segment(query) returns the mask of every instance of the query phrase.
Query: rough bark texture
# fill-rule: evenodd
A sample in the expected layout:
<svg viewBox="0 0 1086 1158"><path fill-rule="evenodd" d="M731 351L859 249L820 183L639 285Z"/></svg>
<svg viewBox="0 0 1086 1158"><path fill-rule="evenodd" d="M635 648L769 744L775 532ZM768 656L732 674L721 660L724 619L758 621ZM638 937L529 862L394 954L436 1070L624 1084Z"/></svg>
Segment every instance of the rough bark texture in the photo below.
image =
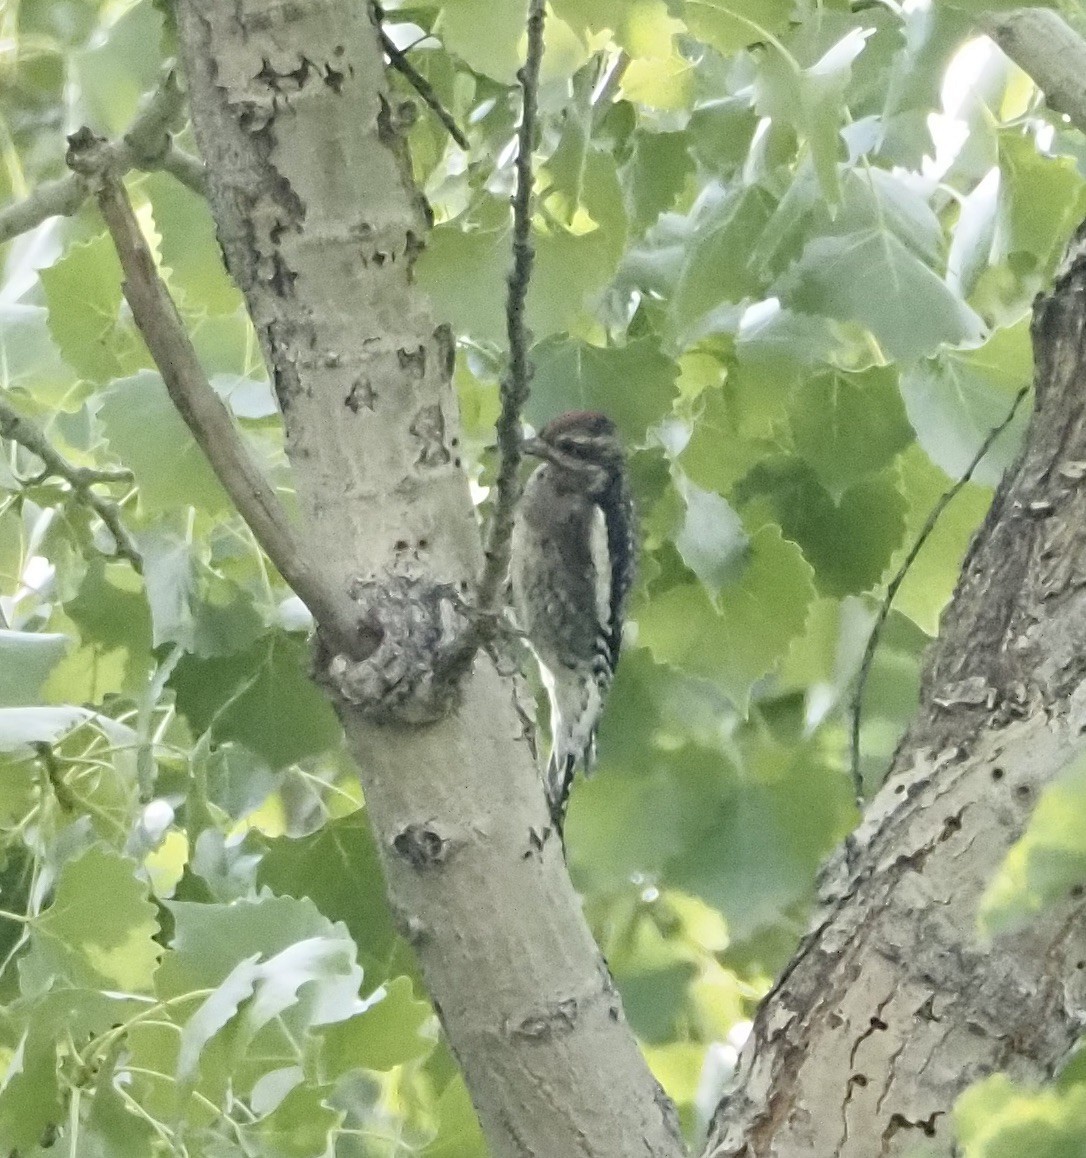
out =
<svg viewBox="0 0 1086 1158"><path fill-rule="evenodd" d="M450 382L453 342L412 284L411 265L426 239L427 211L414 190L400 131L404 115L387 94L377 32L359 0L185 0L177 5L194 125L208 170L209 193L229 267L246 296L280 401L302 517L301 535L360 631L356 652L338 665L338 703L383 854L391 903L418 956L453 1049L459 1058L494 1156L674 1156L682 1152L670 1110L640 1056L566 873L559 841L548 831L547 813L513 683L480 657L451 715L419 693L433 669L433 650L456 626L460 596L468 597L480 564L480 541L458 455L458 417Z"/></svg>
<svg viewBox="0 0 1086 1158"><path fill-rule="evenodd" d="M922 1142L931 1157L954 1153L949 1110L966 1085L996 1070L1030 1080L1050 1077L1082 1030L1086 1007L1086 924L1083 901L1074 895L1020 933L985 943L975 934L979 897L1011 844L1019 837L1041 790L1081 748L1086 717L1086 260L1077 246L1050 297L1039 300L1035 312L1036 405L1023 456L999 488L986 522L971 547L955 597L927 663L919 712L864 823L826 874L815 927L759 1012L734 1093L719 1107L708 1151L715 1158L878 1158L908 1154Z"/></svg>

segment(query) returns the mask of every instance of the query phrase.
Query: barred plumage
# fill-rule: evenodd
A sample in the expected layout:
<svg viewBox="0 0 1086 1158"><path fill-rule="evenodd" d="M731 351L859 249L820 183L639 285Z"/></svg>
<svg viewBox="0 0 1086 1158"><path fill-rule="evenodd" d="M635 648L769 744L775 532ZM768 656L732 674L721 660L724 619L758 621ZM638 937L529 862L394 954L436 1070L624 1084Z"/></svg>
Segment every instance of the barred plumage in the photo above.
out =
<svg viewBox="0 0 1086 1158"><path fill-rule="evenodd" d="M525 452L543 460L527 482L514 525L510 578L517 618L537 658L551 704L552 747L545 784L552 815L560 828L576 765L590 772L594 760L596 731L618 660L627 598L633 580L635 557L634 521L623 448L613 423L604 415L591 412L570 412L553 421L524 445Z"/></svg>

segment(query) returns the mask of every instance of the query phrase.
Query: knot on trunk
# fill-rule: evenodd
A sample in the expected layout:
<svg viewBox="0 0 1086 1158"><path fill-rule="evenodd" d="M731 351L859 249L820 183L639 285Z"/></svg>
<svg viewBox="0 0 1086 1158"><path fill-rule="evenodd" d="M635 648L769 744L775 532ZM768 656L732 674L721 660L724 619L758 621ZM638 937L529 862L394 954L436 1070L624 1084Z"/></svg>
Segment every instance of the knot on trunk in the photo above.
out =
<svg viewBox="0 0 1086 1158"><path fill-rule="evenodd" d="M453 585L410 576L393 574L379 579L357 579L349 592L360 608L359 631L377 642L369 655L360 660L339 652L323 663L322 679L341 702L378 723L424 724L444 718L457 705L461 668L449 664L449 657L461 649L470 624L468 609Z"/></svg>

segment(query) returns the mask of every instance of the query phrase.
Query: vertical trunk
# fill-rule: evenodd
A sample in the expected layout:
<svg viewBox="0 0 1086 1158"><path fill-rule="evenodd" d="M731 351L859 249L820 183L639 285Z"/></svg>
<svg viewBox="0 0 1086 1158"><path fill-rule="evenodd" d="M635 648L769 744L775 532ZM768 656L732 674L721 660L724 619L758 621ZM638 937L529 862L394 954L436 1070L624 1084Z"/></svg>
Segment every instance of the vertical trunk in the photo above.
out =
<svg viewBox="0 0 1086 1158"><path fill-rule="evenodd" d="M480 656L451 714L415 695L432 675L433 649L480 568L480 540L458 454L458 416L451 385L452 341L412 282L412 263L425 242L428 214L412 183L399 123L402 113L387 91L377 35L365 6L353 0L269 4L254 0L180 0L179 27L195 128L208 168L209 194L229 267L246 297L281 404L302 517L300 533L342 602L343 616L362 620L356 654L371 710L339 703L383 856L392 906L413 944L495 1156L625 1158L632 1154L674 1156L682 1151L670 1110L644 1063L571 889L558 840L547 834L547 815L514 684ZM384 723L373 723L373 688L385 692Z"/></svg>

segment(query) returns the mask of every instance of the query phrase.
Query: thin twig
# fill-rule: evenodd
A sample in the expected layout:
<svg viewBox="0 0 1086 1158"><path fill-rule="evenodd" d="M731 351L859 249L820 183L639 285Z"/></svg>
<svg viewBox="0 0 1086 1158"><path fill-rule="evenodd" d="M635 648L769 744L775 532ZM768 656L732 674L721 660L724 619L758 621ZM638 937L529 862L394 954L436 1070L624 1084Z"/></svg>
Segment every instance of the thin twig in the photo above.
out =
<svg viewBox="0 0 1086 1158"><path fill-rule="evenodd" d="M84 129L70 138L69 164L98 184L97 202L115 245L124 275L123 291L137 325L157 365L172 400L219 479L259 543L288 584L305 603L322 629L351 653L359 642L351 624L346 623L331 592L302 552L280 500L246 450L227 407L211 387L170 294L158 274L153 259L121 181L108 170L108 146Z"/></svg>
<svg viewBox="0 0 1086 1158"><path fill-rule="evenodd" d="M149 98L122 139L108 144L110 170L120 175L132 168L165 170L199 194L204 194L204 172L202 162L173 146L169 128L183 106L184 98L171 68L159 87ZM50 217L74 215L91 192L91 186L81 174L71 173L65 177L44 183L25 199L0 212L0 245L35 228Z"/></svg>
<svg viewBox="0 0 1086 1158"><path fill-rule="evenodd" d="M500 459L495 488L495 502L486 541L484 570L478 588L477 607L484 615L492 615L497 609L501 588L507 572L514 515L521 491L518 474L521 462L521 415L530 393L531 369L528 356L530 336L525 323L525 308L535 254L531 242L531 216L533 179L532 152L535 136L538 82L543 50L544 0L530 0L527 28L528 42L525 63L517 75L522 89L522 111L515 168L516 186L513 197L513 266L508 281L506 313L510 365L500 384L501 410L496 426L497 443Z"/></svg>
<svg viewBox="0 0 1086 1158"><path fill-rule="evenodd" d="M0 396L0 437L13 441L40 459L45 466L42 478L57 477L65 480L79 500L96 513L113 538L116 555L127 560L139 573L142 569L142 557L132 538L124 526L119 506L113 501L97 494L92 488L94 484L105 483L131 482L131 473L126 471L96 470L75 466L60 454L33 422L22 416Z"/></svg>
<svg viewBox="0 0 1086 1158"><path fill-rule="evenodd" d="M860 770L860 732L864 694L881 634L898 590L945 509L970 480L976 469L1001 434L1007 429L1032 386L1028 382L1017 393L1004 419L990 430L963 474L944 492L933 506L901 565L889 583L868 639L858 673L856 690L850 708L850 769L857 802L862 811L863 794L863 782Z"/></svg>
<svg viewBox="0 0 1086 1158"><path fill-rule="evenodd" d="M382 28L380 35L383 51L388 58L390 65L402 74L441 123L458 146L467 152L470 147L469 142L450 113L445 109L429 81L411 64L405 52L398 48L386 32Z"/></svg>

